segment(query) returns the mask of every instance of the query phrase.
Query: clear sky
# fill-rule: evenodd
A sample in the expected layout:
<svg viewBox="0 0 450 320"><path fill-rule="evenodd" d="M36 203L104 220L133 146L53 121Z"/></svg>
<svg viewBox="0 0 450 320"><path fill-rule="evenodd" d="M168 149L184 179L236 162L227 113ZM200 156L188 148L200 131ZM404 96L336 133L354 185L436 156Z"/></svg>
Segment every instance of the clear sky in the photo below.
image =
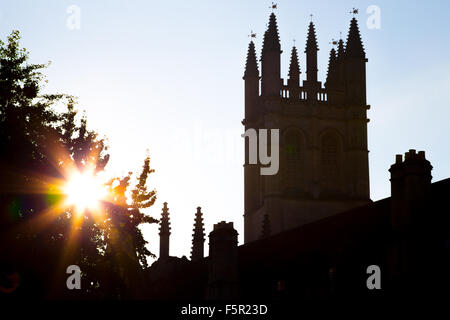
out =
<svg viewBox="0 0 450 320"><path fill-rule="evenodd" d="M22 33L22 45L31 52L31 60L36 63L53 62L45 74L49 82L45 91L69 93L79 97L79 110L86 110L89 126L109 138L111 158L108 170L113 175L139 170L148 148L155 170L150 182L158 190L158 201L148 212L159 219L163 201L167 201L172 220L171 255L189 256L194 215L197 206L201 206L205 216L206 232L210 233L213 224L221 220L233 221L240 235L239 242L243 240L243 141L240 135L244 131L241 122L244 112L243 82L242 78L250 30L257 32L256 45L259 56L264 31L270 12L271 1L205 1L33 0L0 0L0 38L4 40L14 28ZM368 59L367 70L367 95L369 105L369 134L371 199L377 200L390 195L388 167L393 163L395 153L403 153L411 148L425 151L433 166L433 182L450 177L449 125L450 113L450 60L450 1L307 1L278 1L277 17L282 47L282 76L286 78L290 51L294 38L299 49L301 70L305 71L304 43L311 13L316 26L319 48L319 79L324 81L331 39L338 39L340 31L346 39L353 6L361 11L357 16ZM157 225L144 228L150 251L157 253L159 249ZM369 29L366 22L370 15L366 11L371 4L380 8L380 29ZM73 13L66 12L72 4L80 8L80 29L69 29L66 23Z"/></svg>

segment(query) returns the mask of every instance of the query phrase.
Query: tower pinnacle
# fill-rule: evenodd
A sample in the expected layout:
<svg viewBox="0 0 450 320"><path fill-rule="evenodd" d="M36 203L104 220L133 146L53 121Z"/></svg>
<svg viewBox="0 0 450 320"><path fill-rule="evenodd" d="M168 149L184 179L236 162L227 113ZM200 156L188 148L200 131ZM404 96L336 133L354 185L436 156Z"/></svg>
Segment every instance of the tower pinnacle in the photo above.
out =
<svg viewBox="0 0 450 320"><path fill-rule="evenodd" d="M336 52L334 48L333 47L330 51L329 62L328 67L328 71L326 81L326 85L330 85L334 81L334 77L336 68L337 61Z"/></svg>
<svg viewBox="0 0 450 320"><path fill-rule="evenodd" d="M338 43L337 60L339 61L343 61L345 53L344 43L342 39L343 38L341 38Z"/></svg>
<svg viewBox="0 0 450 320"><path fill-rule="evenodd" d="M291 56L291 58L289 70L289 77L288 81L289 91L289 98L295 100L299 98L300 75L300 69L298 59L297 49L294 44L292 49Z"/></svg>
<svg viewBox="0 0 450 320"><path fill-rule="evenodd" d="M314 25L312 21L311 21L308 28L308 34L307 38L305 51L306 55L306 70L307 78L303 85L307 88L307 99L310 101L315 101L317 98L316 94L320 84L317 80L317 75L318 71L317 66L317 54L318 48Z"/></svg>
<svg viewBox="0 0 450 320"><path fill-rule="evenodd" d="M291 58L289 70L289 78L294 80L298 80L299 78L300 72L301 74L300 69L298 59L297 49L294 45L291 52Z"/></svg>
<svg viewBox="0 0 450 320"><path fill-rule="evenodd" d="M194 261L201 259L204 257L204 249L205 235L204 230L203 215L201 211L201 207L197 207L197 211L195 215L194 224L192 245L191 256L191 260Z"/></svg>
<svg viewBox="0 0 450 320"><path fill-rule="evenodd" d="M275 13L272 12L269 19L268 27L264 35L261 58L261 65L262 77L261 86L262 84L261 95L268 97L276 97L280 95L281 84L280 75L281 71L280 64L280 54L282 53L280 43Z"/></svg>
<svg viewBox="0 0 450 320"><path fill-rule="evenodd" d="M306 54L309 51L316 51L320 50L318 48L315 30L315 27L312 21L311 21L308 28L308 33L305 51Z"/></svg>
<svg viewBox="0 0 450 320"><path fill-rule="evenodd" d="M169 238L171 233L170 230L170 221L168 209L167 204L167 202L164 202L160 221L159 236L160 234L160 259L164 259L168 257L169 255Z"/></svg>
<svg viewBox="0 0 450 320"><path fill-rule="evenodd" d="M243 79L245 80L246 78L253 77L259 77L259 72L257 62L256 53L254 43L253 41L250 41L248 49L247 58L246 62L244 75Z"/></svg>
<svg viewBox="0 0 450 320"><path fill-rule="evenodd" d="M350 24L350 27L347 39L346 48L346 55L349 57L360 57L365 58L365 53L360 34L357 21L356 18L353 17Z"/></svg>
<svg viewBox="0 0 450 320"><path fill-rule="evenodd" d="M280 52L281 50L280 42L279 37L277 23L275 14L272 12L270 16L269 21L268 27L265 33L263 43L262 54L264 55L265 52L272 51L276 51Z"/></svg>

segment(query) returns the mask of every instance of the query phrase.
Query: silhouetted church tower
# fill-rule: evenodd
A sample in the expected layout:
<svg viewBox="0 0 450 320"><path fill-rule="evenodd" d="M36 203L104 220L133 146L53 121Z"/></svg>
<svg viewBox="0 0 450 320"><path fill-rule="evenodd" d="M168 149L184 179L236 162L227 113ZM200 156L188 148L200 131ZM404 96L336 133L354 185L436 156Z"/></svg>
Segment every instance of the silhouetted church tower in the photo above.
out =
<svg viewBox="0 0 450 320"><path fill-rule="evenodd" d="M365 64L367 62L356 19L352 18L345 48L343 40L339 41L337 50L331 49L325 88L318 80L317 53L319 49L313 22L309 24L305 51L306 59L306 78L301 85L301 73L297 47L292 48L287 84L281 77L280 58L281 52L276 16L272 13L264 36L261 57L261 79L259 72L257 58L253 41L249 44L244 76L245 90L245 118L243 122L245 129L280 129L280 166L277 175L260 175L260 164L248 164L248 138L245 143L244 188L244 242L256 240L266 233L261 227L270 221L270 233L274 234L369 202L369 177L367 135L367 117Z"/></svg>

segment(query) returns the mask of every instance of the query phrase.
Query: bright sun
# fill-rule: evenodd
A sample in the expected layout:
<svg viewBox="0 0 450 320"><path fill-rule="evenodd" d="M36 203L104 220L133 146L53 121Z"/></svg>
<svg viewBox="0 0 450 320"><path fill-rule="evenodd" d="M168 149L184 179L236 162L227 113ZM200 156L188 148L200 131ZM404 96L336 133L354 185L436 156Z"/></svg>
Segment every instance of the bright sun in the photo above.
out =
<svg viewBox="0 0 450 320"><path fill-rule="evenodd" d="M98 177L92 171L80 172L76 171L70 176L64 188L64 192L67 197L66 201L67 205L73 205L78 213L82 213L87 209L93 210L98 209L100 202L106 195L106 191L104 186Z"/></svg>

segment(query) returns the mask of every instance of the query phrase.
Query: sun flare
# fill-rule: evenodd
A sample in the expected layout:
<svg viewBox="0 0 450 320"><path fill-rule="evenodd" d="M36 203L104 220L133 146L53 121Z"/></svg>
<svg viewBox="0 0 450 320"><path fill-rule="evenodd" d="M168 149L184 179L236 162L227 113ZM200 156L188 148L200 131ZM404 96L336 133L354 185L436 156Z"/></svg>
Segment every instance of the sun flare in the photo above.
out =
<svg viewBox="0 0 450 320"><path fill-rule="evenodd" d="M105 198L106 194L105 187L100 179L91 171L81 172L75 171L69 178L64 188L64 192L67 196L65 204L74 206L78 213L84 212L86 210L95 210L99 208L100 201Z"/></svg>

